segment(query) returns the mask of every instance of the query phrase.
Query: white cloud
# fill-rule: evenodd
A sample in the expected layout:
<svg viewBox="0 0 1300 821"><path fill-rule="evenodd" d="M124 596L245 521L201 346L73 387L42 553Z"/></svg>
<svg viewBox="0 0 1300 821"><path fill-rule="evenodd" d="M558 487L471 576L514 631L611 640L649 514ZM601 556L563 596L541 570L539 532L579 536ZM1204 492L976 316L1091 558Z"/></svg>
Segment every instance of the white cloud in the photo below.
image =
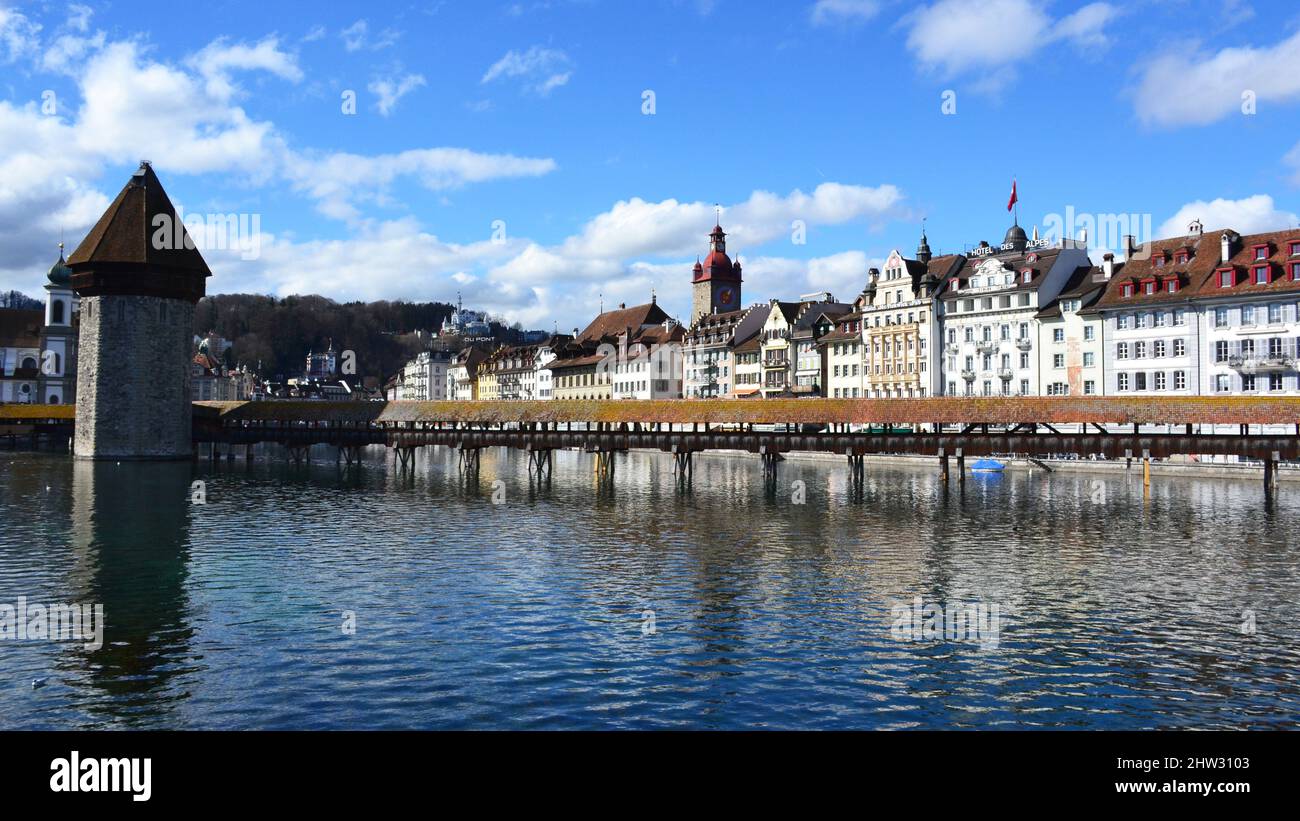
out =
<svg viewBox="0 0 1300 821"><path fill-rule="evenodd" d="M553 89L567 84L572 75L572 61L564 51L534 46L523 52L510 50L487 70L481 79L481 83L485 84L504 78L517 79L525 90L546 97Z"/></svg>
<svg viewBox="0 0 1300 821"><path fill-rule="evenodd" d="M1103 2L1092 3L1055 22L1046 11L1041 0L940 0L906 15L903 22L908 29L907 46L925 68L949 77L972 72L982 73L985 84L992 88L1014 77L1013 66L1053 43L1069 42L1082 47L1106 46L1107 39L1103 29L1119 12L1114 6Z"/></svg>
<svg viewBox="0 0 1300 821"><path fill-rule="evenodd" d="M39 49L39 33L42 26L31 21L25 15L15 10L0 6L0 62L11 62L36 53Z"/></svg>
<svg viewBox="0 0 1300 821"><path fill-rule="evenodd" d="M352 220L359 218L356 202L387 203L387 188L400 178L413 178L428 190L449 190L471 183L507 178L543 176L556 168L555 162L548 158L532 158L503 154L485 154L461 148L429 148L408 150L399 153L369 156L340 152L321 154L291 154L286 159L286 175L296 187L318 201L321 212L334 218Z"/></svg>
<svg viewBox="0 0 1300 821"><path fill-rule="evenodd" d="M360 19L339 33L344 43L345 50L349 52L355 52L363 49L377 51L388 47L396 43L400 33L392 29L385 29L380 32L377 38L371 40L368 23L365 19Z"/></svg>
<svg viewBox="0 0 1300 821"><path fill-rule="evenodd" d="M1188 226L1193 220L1200 220L1206 231L1214 231L1225 228L1231 228L1243 234L1256 233L1280 230L1297 225L1300 221L1300 215L1277 208L1272 197L1264 194L1234 200L1219 198L1208 202L1200 200L1186 204L1160 226L1156 235L1158 239L1186 235Z"/></svg>
<svg viewBox="0 0 1300 821"><path fill-rule="evenodd" d="M368 90L378 97L376 105L378 110L382 116L389 116L401 98L412 91L426 84L425 78L418 74L409 74L399 78L377 78L368 85Z"/></svg>
<svg viewBox="0 0 1300 821"><path fill-rule="evenodd" d="M84 33L88 32L90 19L94 13L93 9L88 6L80 4L71 4L68 8L68 15L66 27L71 30Z"/></svg>
<svg viewBox="0 0 1300 821"><path fill-rule="evenodd" d="M1283 158L1284 163L1293 169L1292 183L1300 185L1300 143L1297 143Z"/></svg>
<svg viewBox="0 0 1300 821"><path fill-rule="evenodd" d="M304 76L295 56L280 49L278 38L269 37L251 46L243 43L229 44L222 38L218 38L188 59L187 63L198 71L206 80L208 93L218 100L230 99L234 93L234 86L230 76L231 70L252 71L265 71L294 83L300 82Z"/></svg>
<svg viewBox="0 0 1300 821"><path fill-rule="evenodd" d="M864 22L876 16L880 9L879 4L876 0L817 0L810 11L810 18L813 25L828 25L842 22L857 23Z"/></svg>
<svg viewBox="0 0 1300 821"><path fill-rule="evenodd" d="M1146 64L1134 91L1134 103L1138 119L1145 124L1164 127L1188 125L1205 125L1242 112L1244 93L1254 94L1256 104L1292 102L1300 98L1300 31L1273 46L1261 47L1226 48L1212 54L1200 53L1184 44Z"/></svg>

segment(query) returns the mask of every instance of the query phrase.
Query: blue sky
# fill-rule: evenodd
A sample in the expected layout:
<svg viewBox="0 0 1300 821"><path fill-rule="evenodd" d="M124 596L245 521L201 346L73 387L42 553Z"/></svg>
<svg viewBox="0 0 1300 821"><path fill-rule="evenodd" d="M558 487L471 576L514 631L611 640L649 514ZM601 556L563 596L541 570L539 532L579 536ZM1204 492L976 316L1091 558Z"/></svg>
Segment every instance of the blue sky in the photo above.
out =
<svg viewBox="0 0 1300 821"><path fill-rule="evenodd" d="M1021 224L1046 228L1067 214L1098 216L1132 213L1136 234L1180 232L1191 218L1244 231L1275 229L1300 222L1300 9L1288 2L1177 0L1125 3L1004 0L741 2L737 0L573 0L388 4L233 2L186 5L184 13L144 14L131 4L0 3L0 287L37 293L61 232L74 247L141 158L151 159L173 199L192 215L237 214L260 228L255 247L208 250L211 292L320 293L339 299L455 299L534 327L584 325L599 303L644 302L653 288L671 312L688 314L690 265L705 249L716 203L746 270L746 302L828 289L850 300L892 248L914 249L922 216L936 252L999 240L1010 222L1005 206L1013 174L1019 182ZM347 92L355 94L355 115L343 112ZM1092 230L1093 246L1119 243Z"/></svg>

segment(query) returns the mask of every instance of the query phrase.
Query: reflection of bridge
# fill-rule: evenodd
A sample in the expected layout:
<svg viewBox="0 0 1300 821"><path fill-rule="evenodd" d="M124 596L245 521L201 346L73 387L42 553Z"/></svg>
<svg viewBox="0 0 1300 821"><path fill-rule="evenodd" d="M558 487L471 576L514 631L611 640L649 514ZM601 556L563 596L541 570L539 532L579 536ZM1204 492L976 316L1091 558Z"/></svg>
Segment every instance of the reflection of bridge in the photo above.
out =
<svg viewBox="0 0 1300 821"><path fill-rule="evenodd" d="M503 446L530 451L530 468L548 476L554 449L576 448L595 454L598 473L613 475L612 453L640 447L674 454L679 477L690 479L694 454L710 450L733 450L760 454L765 477L773 479L782 454L796 451L840 454L848 459L851 482L861 483L864 455L884 453L932 455L946 479L952 457L963 475L965 457L1010 453L1038 456L1067 453L1144 460L1184 454L1237 456L1263 462L1266 486L1274 486L1278 461L1300 459L1300 398L1056 398L956 397L902 400L846 400L824 399L762 400L391 402L292 402L194 403L192 432L195 448L208 443L212 456L223 443L229 456L241 444L250 459L254 443L282 443L296 462L306 460L313 445L334 445L349 463L359 459L362 446L384 445L393 449L402 467L410 464L415 448L439 444L460 450L462 467L475 470L481 448ZM0 406L0 425L16 414L65 426L73 420L71 406Z"/></svg>
<svg viewBox="0 0 1300 821"><path fill-rule="evenodd" d="M272 441L286 445L295 461L305 459L312 444L333 445L351 463L364 445L381 444L393 448L401 465L409 464L415 447L441 444L461 450L461 466L474 470L482 447L506 446L530 451L530 467L548 475L554 449L576 448L595 454L598 473L613 474L612 453L637 448L673 453L679 477L689 479L695 452L732 449L761 455L765 478L773 479L782 454L797 451L832 453L847 457L852 482L861 483L865 454L902 453L935 456L943 477L948 476L950 458L956 458L959 475L964 474L964 457L1014 452L1037 456L1066 453L1146 460L1184 454L1239 456L1264 462L1266 485L1274 486L1278 461L1300 459L1300 398L950 398L901 400L731 400L487 402L304 402L196 403L193 430L195 443L238 445Z"/></svg>

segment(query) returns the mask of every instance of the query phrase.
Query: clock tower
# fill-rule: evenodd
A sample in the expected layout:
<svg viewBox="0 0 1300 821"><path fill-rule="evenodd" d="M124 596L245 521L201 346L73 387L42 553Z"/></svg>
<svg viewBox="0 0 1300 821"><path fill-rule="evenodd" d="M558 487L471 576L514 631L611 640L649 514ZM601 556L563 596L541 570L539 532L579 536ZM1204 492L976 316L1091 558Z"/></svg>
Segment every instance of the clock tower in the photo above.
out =
<svg viewBox="0 0 1300 821"><path fill-rule="evenodd" d="M742 307L741 296L742 273L739 261L733 263L726 254L726 235L720 225L716 225L710 235L709 253L703 264L697 260L693 270L693 302L691 325L695 325L701 317L715 312L722 313L738 310Z"/></svg>

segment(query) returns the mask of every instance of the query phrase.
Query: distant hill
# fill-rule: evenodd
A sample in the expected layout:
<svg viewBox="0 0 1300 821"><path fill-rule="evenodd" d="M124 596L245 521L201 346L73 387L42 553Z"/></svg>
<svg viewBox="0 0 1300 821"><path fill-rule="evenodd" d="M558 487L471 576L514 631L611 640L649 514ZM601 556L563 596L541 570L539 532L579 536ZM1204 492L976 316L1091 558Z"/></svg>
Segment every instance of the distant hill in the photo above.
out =
<svg viewBox="0 0 1300 821"><path fill-rule="evenodd" d="M29 297L21 292L15 290L11 290L6 292L0 292L0 308L10 308L24 310L39 310L45 308L44 301Z"/></svg>
<svg viewBox="0 0 1300 821"><path fill-rule="evenodd" d="M339 303L318 294L280 298L248 294L226 294L204 297L196 306L194 332L201 335L213 331L232 342L233 361L255 368L261 363L259 374L268 378L301 376L308 351L324 351L332 341L336 352L351 350L356 354L357 375L387 378L424 347L455 309L453 305L437 302L380 301ZM498 342L509 343L518 339L519 329L492 322L492 335Z"/></svg>

